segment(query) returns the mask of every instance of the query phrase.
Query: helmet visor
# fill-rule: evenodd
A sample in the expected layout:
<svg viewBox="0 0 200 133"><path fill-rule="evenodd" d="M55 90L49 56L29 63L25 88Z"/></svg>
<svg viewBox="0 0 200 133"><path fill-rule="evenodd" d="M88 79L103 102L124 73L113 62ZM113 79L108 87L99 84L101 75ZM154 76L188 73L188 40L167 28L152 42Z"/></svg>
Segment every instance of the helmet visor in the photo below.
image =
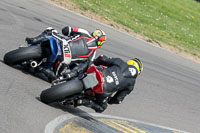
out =
<svg viewBox="0 0 200 133"><path fill-rule="evenodd" d="M102 46L106 40L106 36L101 36L98 40L98 46Z"/></svg>

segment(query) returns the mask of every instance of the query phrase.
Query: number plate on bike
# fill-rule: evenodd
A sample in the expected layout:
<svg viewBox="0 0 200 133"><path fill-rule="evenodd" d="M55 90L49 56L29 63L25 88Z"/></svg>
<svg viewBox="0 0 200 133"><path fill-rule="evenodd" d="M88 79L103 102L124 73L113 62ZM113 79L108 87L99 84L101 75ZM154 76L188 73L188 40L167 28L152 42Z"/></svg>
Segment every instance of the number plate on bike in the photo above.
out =
<svg viewBox="0 0 200 133"><path fill-rule="evenodd" d="M95 87L98 83L98 81L96 77L96 73L89 73L91 74L87 74L87 76L83 79L83 83L86 89Z"/></svg>

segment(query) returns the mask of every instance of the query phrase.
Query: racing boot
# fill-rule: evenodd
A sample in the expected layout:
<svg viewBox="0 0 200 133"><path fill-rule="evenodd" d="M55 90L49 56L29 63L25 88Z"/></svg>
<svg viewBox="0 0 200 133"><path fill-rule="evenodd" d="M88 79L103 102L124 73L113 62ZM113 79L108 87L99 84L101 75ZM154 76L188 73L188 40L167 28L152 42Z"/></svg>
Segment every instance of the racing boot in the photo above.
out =
<svg viewBox="0 0 200 133"><path fill-rule="evenodd" d="M24 40L29 44L37 44L41 42L45 39L46 39L46 37L51 35L53 30L53 32L58 32L55 30L51 27L50 27L48 28L39 35L35 37L31 38L28 37Z"/></svg>
<svg viewBox="0 0 200 133"><path fill-rule="evenodd" d="M41 34L37 36L32 38L26 37L25 41L29 44L38 44L43 40L46 38L45 34L41 33L43 34Z"/></svg>
<svg viewBox="0 0 200 133"><path fill-rule="evenodd" d="M84 106L89 107L93 109L98 113L101 113L108 107L106 106L107 107L101 106L93 101L88 99L79 99L76 103L75 107L83 105Z"/></svg>

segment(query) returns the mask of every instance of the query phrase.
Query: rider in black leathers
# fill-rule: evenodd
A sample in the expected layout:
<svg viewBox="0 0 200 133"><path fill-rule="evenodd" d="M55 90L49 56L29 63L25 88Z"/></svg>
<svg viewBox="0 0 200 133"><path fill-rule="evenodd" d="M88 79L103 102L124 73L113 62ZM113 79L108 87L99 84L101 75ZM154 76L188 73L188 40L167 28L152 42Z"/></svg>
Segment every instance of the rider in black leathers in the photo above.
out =
<svg viewBox="0 0 200 133"><path fill-rule="evenodd" d="M101 55L96 59L93 62L96 67L103 75L104 80L103 89L103 93L101 94L95 93L96 101L94 101L87 99L79 99L77 102L77 106L82 105L93 108L96 112L103 112L107 107L107 103L112 104L120 104L123 100L125 97L127 95L133 90L135 83L137 77L139 76L143 69L143 65L139 59L135 58L133 59L128 61L127 63L125 62L119 58L109 58L105 56ZM87 62L83 64L81 64L73 69L70 73L65 73L65 77L70 78L74 77L86 71L90 64ZM108 67L104 69L102 69L101 65ZM114 97L112 94L115 93Z"/></svg>
<svg viewBox="0 0 200 133"><path fill-rule="evenodd" d="M96 50L102 46L106 40L106 35L104 31L98 29L91 33L91 34L86 30L78 28L73 28L69 26L67 26L62 29L62 34L69 37L67 38L71 51L71 64L78 62L80 62L84 60L88 60L93 61L93 58L94 60L96 54ZM64 63L63 62L64 55L63 55L55 62L47 64L46 66L40 66L36 68L36 72L40 72L44 74L47 76L50 82L54 80L64 72L64 69L66 64ZM41 34L33 38L28 38L27 36L26 40L28 44L37 44L41 42L46 39L47 36L51 36L53 34L52 33L57 35L60 36L61 36L56 30L50 27L49 27Z"/></svg>

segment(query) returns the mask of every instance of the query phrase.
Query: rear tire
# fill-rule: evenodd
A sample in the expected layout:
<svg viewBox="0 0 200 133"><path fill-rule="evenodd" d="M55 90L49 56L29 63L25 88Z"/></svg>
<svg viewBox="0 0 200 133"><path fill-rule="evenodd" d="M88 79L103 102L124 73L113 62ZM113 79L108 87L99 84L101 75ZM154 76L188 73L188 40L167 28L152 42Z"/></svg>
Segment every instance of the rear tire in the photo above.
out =
<svg viewBox="0 0 200 133"><path fill-rule="evenodd" d="M23 47L9 52L4 55L4 62L8 65L15 65L27 60L41 58L42 56L42 50L41 46L36 45L36 46L27 47Z"/></svg>
<svg viewBox="0 0 200 133"><path fill-rule="evenodd" d="M76 78L74 79L73 79L64 83L56 85L50 88L43 91L42 92L40 96L41 101L47 104L61 100L68 96L79 93L81 93L81 91L82 91L84 87L82 81L77 78Z"/></svg>

